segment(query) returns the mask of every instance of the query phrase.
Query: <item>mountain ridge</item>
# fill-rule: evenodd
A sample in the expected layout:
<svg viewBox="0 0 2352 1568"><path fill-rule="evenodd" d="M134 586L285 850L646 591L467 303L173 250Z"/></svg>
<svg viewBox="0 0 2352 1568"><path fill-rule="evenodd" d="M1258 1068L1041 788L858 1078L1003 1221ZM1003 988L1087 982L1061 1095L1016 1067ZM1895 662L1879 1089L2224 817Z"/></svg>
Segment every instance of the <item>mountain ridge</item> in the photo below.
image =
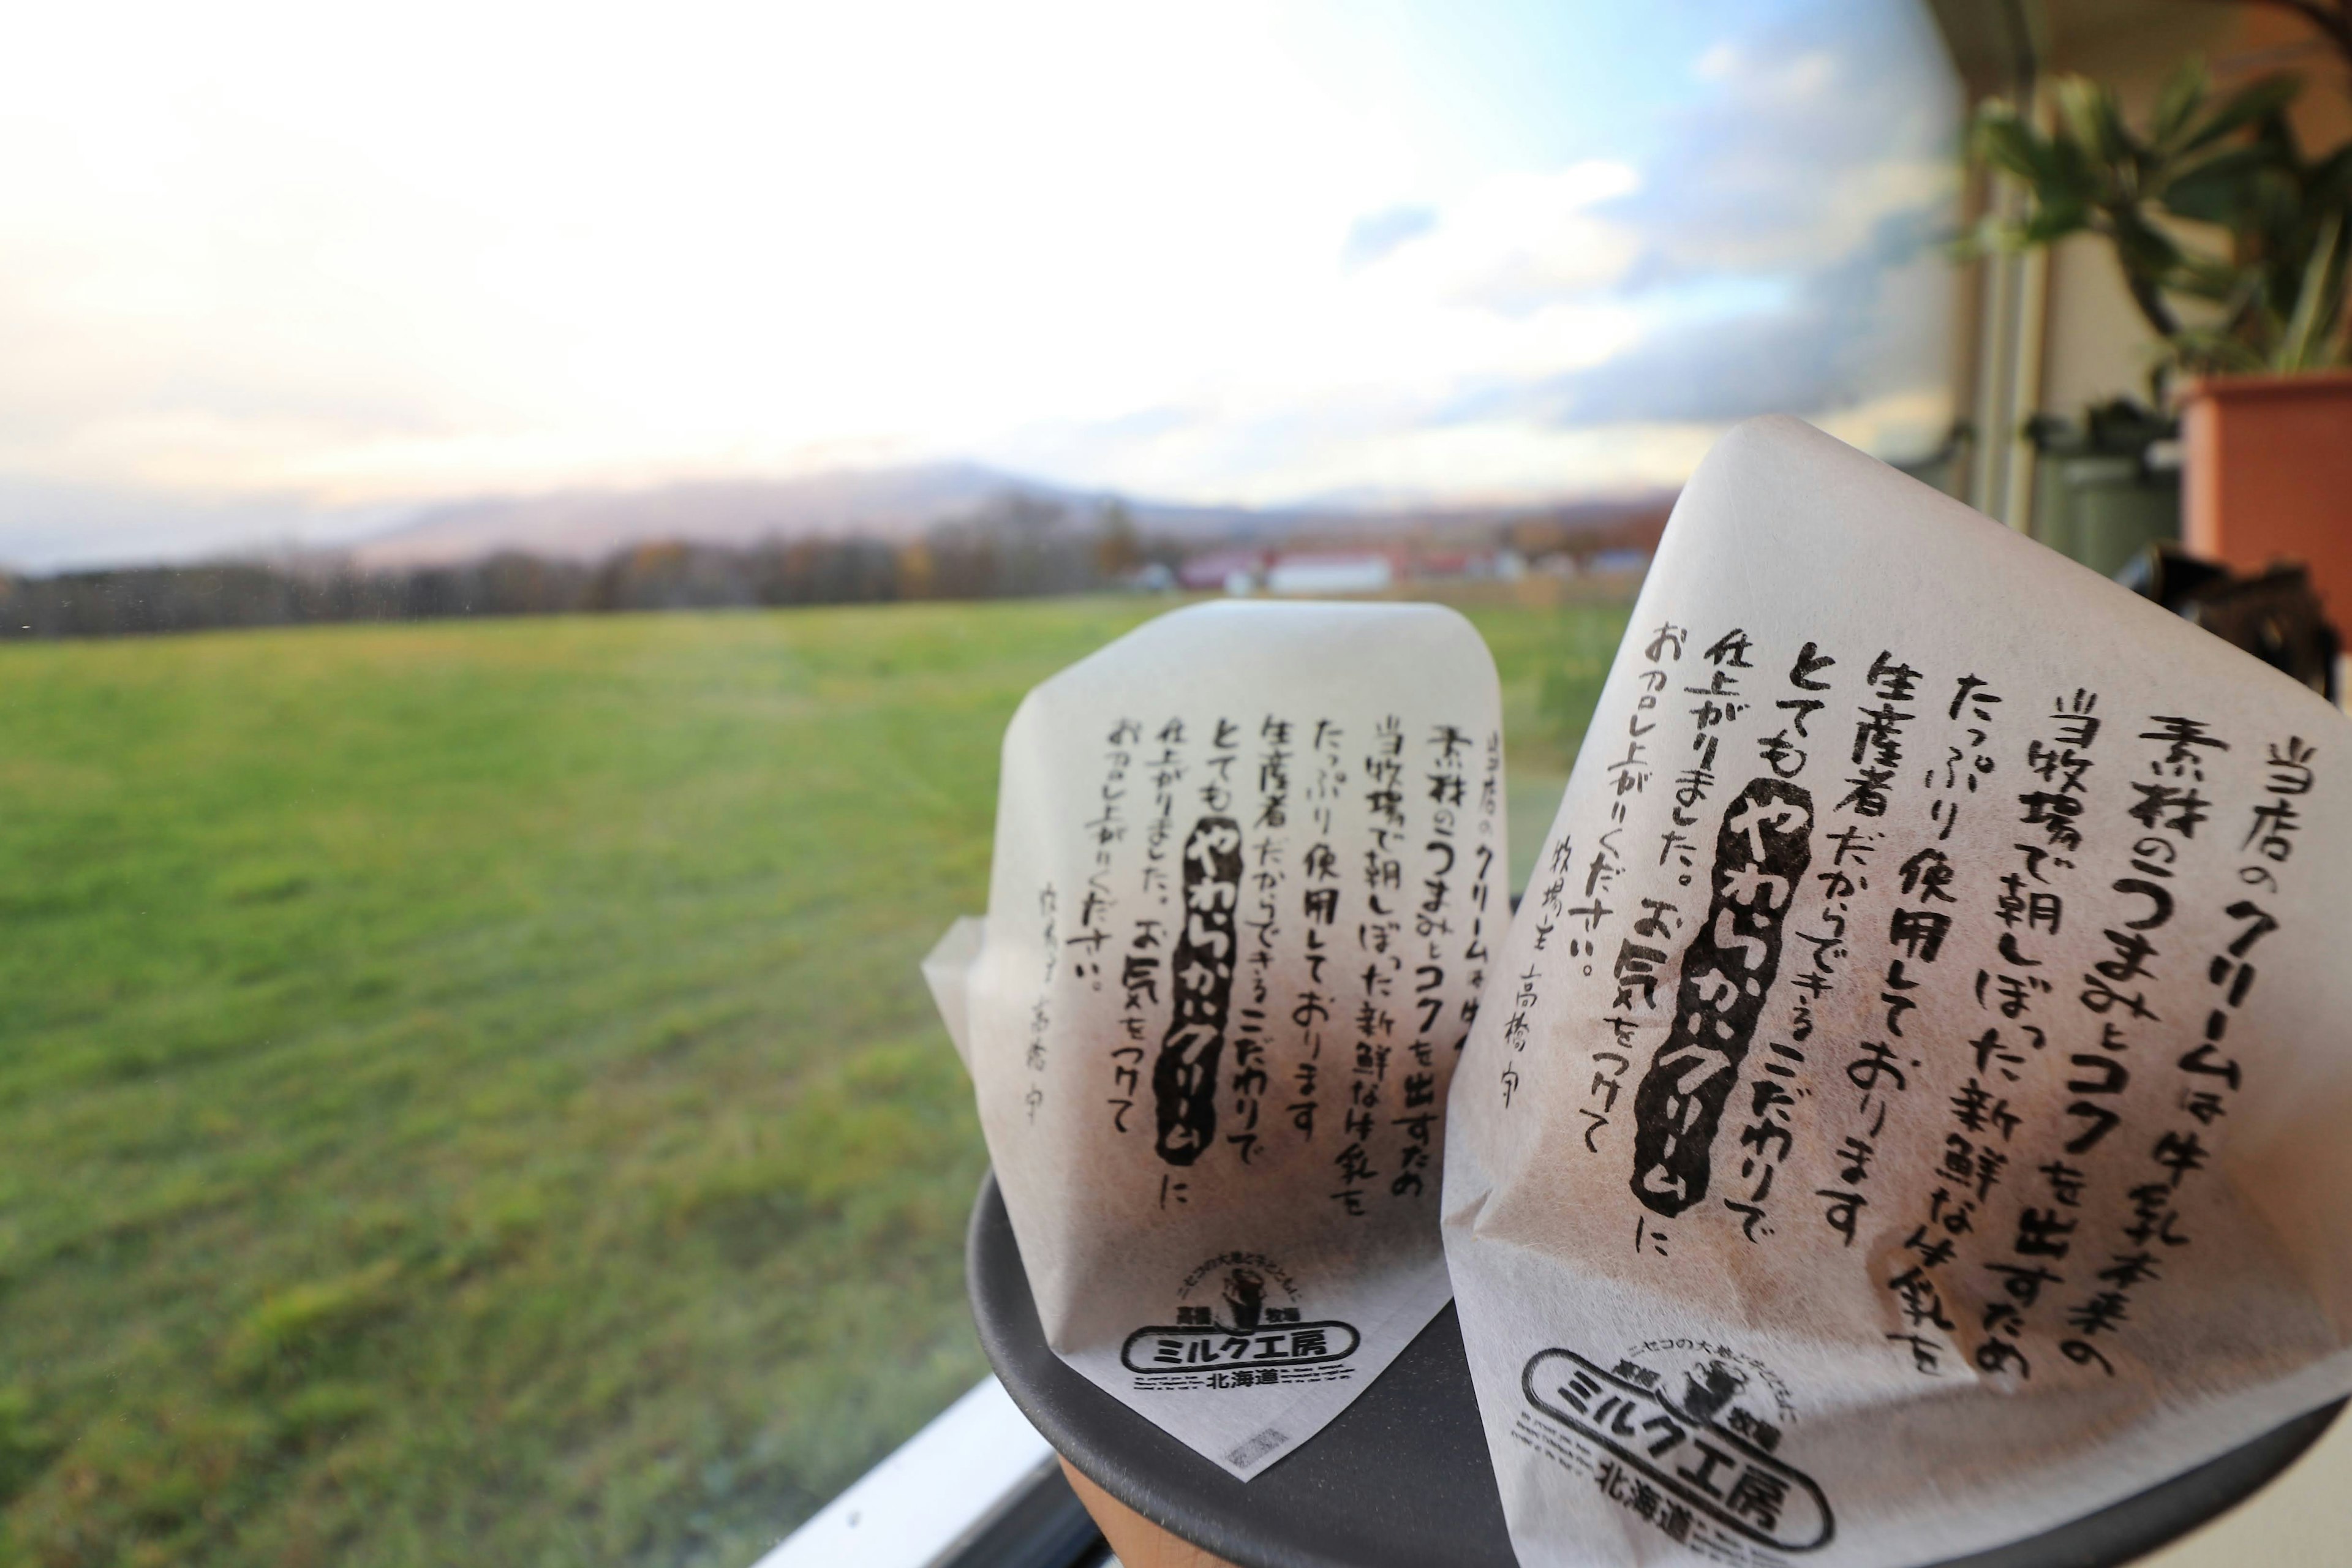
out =
<svg viewBox="0 0 2352 1568"><path fill-rule="evenodd" d="M973 462L946 461L883 468L830 470L788 479L688 480L623 489L569 489L531 496L488 497L435 506L402 525L352 543L344 552L364 568L442 565L507 552L586 562L638 544L669 541L744 547L768 540L855 535L903 543L942 523L980 517L992 507L1036 518L1084 515L1114 498L1019 477ZM1200 537L1218 537L1260 514L1242 509L1123 501L1139 528Z"/></svg>
<svg viewBox="0 0 2352 1568"><path fill-rule="evenodd" d="M787 479L688 480L625 489L570 489L527 496L488 497L437 505L396 526L354 542L337 552L364 569L445 566L509 552L589 563L633 547L661 542L745 547L773 540L858 536L896 543L915 540L937 526L961 522L1049 527L1065 521L1089 527L1100 510L1117 500L1140 533L1194 546L1223 542L1276 543L1302 537L1356 537L1481 527L1526 518L1600 524L1662 507L1661 497L1566 500L1521 505L1401 504L1393 508L1331 504L1276 508L1165 502L1035 480L971 461L944 461L881 468L837 469Z"/></svg>

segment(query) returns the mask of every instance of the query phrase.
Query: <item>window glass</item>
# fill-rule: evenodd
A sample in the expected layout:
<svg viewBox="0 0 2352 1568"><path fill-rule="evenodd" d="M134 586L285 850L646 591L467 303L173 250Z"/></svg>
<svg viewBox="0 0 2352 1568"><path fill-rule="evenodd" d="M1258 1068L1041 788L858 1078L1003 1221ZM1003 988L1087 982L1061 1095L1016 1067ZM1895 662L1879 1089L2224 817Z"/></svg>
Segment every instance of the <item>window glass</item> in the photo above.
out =
<svg viewBox="0 0 2352 1568"><path fill-rule="evenodd" d="M749 1563L984 1373L961 1295L961 1233L985 1159L966 1087L915 968L950 919L984 907L999 736L1028 687L1189 594L1290 589L1444 598L1473 615L1506 679L1517 877L1524 882L1675 486L1730 421L1790 411L1894 460L1931 458L1949 429L1948 228L1958 96L1933 26L1911 1L1606 4L692 5L614 14L477 1L360 12L252 4L54 6L22 20L0 73L0 1553L44 1563Z"/></svg>

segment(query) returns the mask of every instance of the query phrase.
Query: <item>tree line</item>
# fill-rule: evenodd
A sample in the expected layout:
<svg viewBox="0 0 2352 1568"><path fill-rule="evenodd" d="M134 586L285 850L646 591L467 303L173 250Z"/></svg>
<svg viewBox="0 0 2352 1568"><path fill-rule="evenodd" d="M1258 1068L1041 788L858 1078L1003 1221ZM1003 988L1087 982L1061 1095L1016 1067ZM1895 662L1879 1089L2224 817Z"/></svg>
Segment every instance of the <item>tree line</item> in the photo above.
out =
<svg viewBox="0 0 2352 1568"><path fill-rule="evenodd" d="M1123 507L1108 504L1085 526L1074 526L1057 505L1011 495L973 517L936 526L919 540L897 543L859 536L766 541L746 547L674 542L632 545L593 563L503 552L469 564L367 569L331 559L284 564L240 563L78 571L42 576L0 576L0 637L79 637L340 622L1033 596L1095 591L1124 584L1150 562L1174 563L1175 548L1141 540Z"/></svg>

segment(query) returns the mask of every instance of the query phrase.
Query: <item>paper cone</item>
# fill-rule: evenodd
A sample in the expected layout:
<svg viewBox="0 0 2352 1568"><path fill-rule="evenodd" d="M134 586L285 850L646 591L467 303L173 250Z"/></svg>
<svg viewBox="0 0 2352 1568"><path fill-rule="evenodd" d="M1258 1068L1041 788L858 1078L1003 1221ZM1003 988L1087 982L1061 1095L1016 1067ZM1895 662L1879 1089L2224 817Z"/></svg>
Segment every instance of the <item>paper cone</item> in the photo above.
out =
<svg viewBox="0 0 2352 1568"><path fill-rule="evenodd" d="M1508 916L1499 691L1485 644L1461 616L1430 605L1226 605L1185 609L1150 623L1034 690L1007 731L986 938L961 978L931 976L972 1071L988 1143L1048 1342L1080 1373L1234 1474L1251 1479L1297 1447L1359 1394L1449 1298L1437 1226L1444 1092Z"/></svg>
<svg viewBox="0 0 2352 1568"><path fill-rule="evenodd" d="M1676 506L1453 1089L1444 1227L1465 1335L1515 1545L1528 1566L1709 1562L1868 1566L1940 1560L2038 1532L2148 1488L2348 1390L2352 970L2337 892L2352 881L2352 733L2322 699L2197 628L1793 419L1737 428L1703 463Z"/></svg>

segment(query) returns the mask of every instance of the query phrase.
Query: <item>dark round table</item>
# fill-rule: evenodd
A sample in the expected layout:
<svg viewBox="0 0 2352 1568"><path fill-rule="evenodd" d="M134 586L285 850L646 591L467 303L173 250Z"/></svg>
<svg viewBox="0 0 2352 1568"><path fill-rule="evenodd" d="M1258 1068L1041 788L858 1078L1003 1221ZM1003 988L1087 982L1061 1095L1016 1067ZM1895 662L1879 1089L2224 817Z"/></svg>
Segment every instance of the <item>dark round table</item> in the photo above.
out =
<svg viewBox="0 0 2352 1568"><path fill-rule="evenodd" d="M1000 1193L992 1173L982 1183L967 1235L968 1285L982 1344L1010 1397L1059 1453L1113 1498L1171 1533L1244 1568L1516 1568L1454 1307L1450 1303L1367 1390L1314 1438L1244 1485L1072 1371L1047 1347ZM2241 1448L2111 1507L2037 1537L1933 1565L1937 1568L2114 1568L2168 1542L2241 1501L2283 1471L2329 1427L2343 1402L2301 1415Z"/></svg>

